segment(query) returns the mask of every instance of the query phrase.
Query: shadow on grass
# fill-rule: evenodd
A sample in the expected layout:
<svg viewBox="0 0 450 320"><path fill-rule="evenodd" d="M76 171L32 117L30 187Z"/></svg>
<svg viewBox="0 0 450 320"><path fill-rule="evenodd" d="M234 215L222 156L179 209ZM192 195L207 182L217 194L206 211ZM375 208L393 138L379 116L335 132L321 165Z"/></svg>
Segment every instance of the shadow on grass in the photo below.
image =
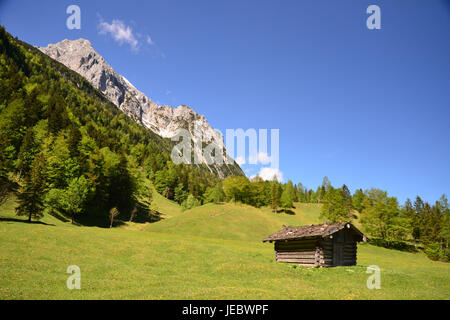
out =
<svg viewBox="0 0 450 320"><path fill-rule="evenodd" d="M131 219L131 210L128 212L121 212L118 217L115 218L112 227L120 227L126 225L130 220L134 223L154 223L163 220L161 212L152 209L148 209L148 207L138 204L136 206L137 211L132 219ZM94 208L90 208L85 214L81 214L75 217L74 224L80 226L94 227L105 228L110 228L111 221L110 220L108 211L100 211Z"/></svg>
<svg viewBox="0 0 450 320"><path fill-rule="evenodd" d="M145 223L149 222L150 223L154 223L163 220L162 213L156 210L147 210L147 212L136 215L136 216L132 221L132 222L139 223Z"/></svg>
<svg viewBox="0 0 450 320"><path fill-rule="evenodd" d="M417 247L412 244L407 243L403 241L390 240L390 241L382 239L372 238L371 238L368 243L372 245L389 249L392 249L400 251L410 252L414 253L419 251L419 246L417 246Z"/></svg>
<svg viewBox="0 0 450 320"><path fill-rule="evenodd" d="M107 214L103 215L95 215L95 216L87 214L77 216L74 222L75 225L82 226L91 227L106 228L110 228L110 220ZM125 225L125 222L117 218L116 218L113 223L113 227L116 227Z"/></svg>
<svg viewBox="0 0 450 320"><path fill-rule="evenodd" d="M29 222L28 220L19 219L15 218L12 218L0 217L0 222L14 222L30 224L35 224L49 226L56 226L53 224L49 224L39 221L33 221Z"/></svg>
<svg viewBox="0 0 450 320"><path fill-rule="evenodd" d="M62 222L67 223L65 222L70 222L70 219L67 218L61 214L54 211L54 212L49 213L49 215L50 215Z"/></svg>
<svg viewBox="0 0 450 320"><path fill-rule="evenodd" d="M290 215L296 215L296 214L293 210L287 209L281 209L283 210L278 210L277 213L284 213Z"/></svg>

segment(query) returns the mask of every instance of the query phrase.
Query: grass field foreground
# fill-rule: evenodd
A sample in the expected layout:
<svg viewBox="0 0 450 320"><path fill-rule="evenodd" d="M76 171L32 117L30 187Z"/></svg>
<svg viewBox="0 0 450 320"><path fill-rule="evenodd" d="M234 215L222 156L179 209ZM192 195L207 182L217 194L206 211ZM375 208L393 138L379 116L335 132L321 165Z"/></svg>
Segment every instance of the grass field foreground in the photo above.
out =
<svg viewBox="0 0 450 320"><path fill-rule="evenodd" d="M267 209L257 209L237 204L207 205L183 212L173 203L158 198L159 210L171 210L162 221L151 224L128 224L123 227L110 229L74 226L48 216L43 219L44 224L30 224L22 222L4 220L0 222L0 299L450 299L450 264L428 260L423 254L395 251L364 244L358 246L358 266L312 269L274 262L273 244L261 243L261 238L280 228L281 224L296 225L319 222L318 218L319 206L296 204L295 214L274 213ZM66 288L67 267L75 264L81 268L81 290L70 290ZM381 270L381 290L369 290L366 285L367 277L366 268L371 265L378 265ZM12 218L14 205L11 201L0 208L0 216Z"/></svg>

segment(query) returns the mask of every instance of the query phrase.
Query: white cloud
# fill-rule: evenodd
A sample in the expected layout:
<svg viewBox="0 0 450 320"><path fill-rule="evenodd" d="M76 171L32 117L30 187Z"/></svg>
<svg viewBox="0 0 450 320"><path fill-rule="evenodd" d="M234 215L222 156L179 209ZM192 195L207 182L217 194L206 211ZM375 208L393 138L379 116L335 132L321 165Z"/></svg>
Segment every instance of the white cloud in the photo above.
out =
<svg viewBox="0 0 450 320"><path fill-rule="evenodd" d="M249 160L248 163L249 164L255 165L260 164L266 165L271 163L271 157L266 154L268 153L260 152L254 157L250 156L248 160ZM235 160L237 164L241 166L242 165L247 163L245 158L240 156L235 159Z"/></svg>
<svg viewBox="0 0 450 320"><path fill-rule="evenodd" d="M270 181L273 180L273 177L276 176L277 180L280 182L284 181L283 174L279 169L267 167L263 167L265 168L261 168L260 172L256 175L258 176L262 178L262 179L266 181ZM255 177L256 176L252 176L251 178Z"/></svg>
<svg viewBox="0 0 450 320"><path fill-rule="evenodd" d="M154 43L152 39L149 35L147 35L146 40L149 45L154 45Z"/></svg>
<svg viewBox="0 0 450 320"><path fill-rule="evenodd" d="M259 152L256 157L256 159L255 159L252 157L250 157L250 163L267 165L267 164L271 163L271 157L269 157L267 153L263 152Z"/></svg>
<svg viewBox="0 0 450 320"><path fill-rule="evenodd" d="M110 34L117 43L121 44L126 43L130 45L133 50L137 50L139 43L134 34L130 26L126 26L123 21L114 19L111 24L107 23L108 22L101 21L99 25L99 33L103 35Z"/></svg>

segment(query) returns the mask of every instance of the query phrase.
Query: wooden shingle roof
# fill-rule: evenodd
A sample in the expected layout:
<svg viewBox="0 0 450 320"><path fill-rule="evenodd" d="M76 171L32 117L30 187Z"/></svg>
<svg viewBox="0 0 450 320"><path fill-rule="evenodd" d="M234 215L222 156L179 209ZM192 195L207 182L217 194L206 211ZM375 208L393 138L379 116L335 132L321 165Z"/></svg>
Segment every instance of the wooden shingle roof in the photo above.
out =
<svg viewBox="0 0 450 320"><path fill-rule="evenodd" d="M366 237L356 228L352 224L348 222L337 222L335 223L326 223L318 225L312 225L296 227L288 227L284 226L283 229L262 240L264 242L270 241L285 240L289 240L305 238L318 237L325 237L337 232L347 227L353 231L356 234L360 236L360 241L366 241Z"/></svg>

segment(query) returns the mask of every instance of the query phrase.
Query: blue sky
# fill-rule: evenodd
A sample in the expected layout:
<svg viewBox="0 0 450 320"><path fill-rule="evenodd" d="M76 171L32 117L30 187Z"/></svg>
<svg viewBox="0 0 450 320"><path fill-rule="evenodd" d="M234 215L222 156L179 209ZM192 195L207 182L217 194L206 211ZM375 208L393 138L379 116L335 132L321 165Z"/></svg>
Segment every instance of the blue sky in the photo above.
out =
<svg viewBox="0 0 450 320"><path fill-rule="evenodd" d="M450 0L398 0L394 1L334 0L277 1L273 0L143 1L15 1L0 0L0 22L15 36L34 45L43 46L66 39L87 38L114 68L155 101L165 105L189 105L207 118L211 125L223 132L227 129L271 128L280 129L280 168L284 178L315 188L326 174L335 186L348 185L351 189L376 187L386 190L401 201L419 195L431 202L450 192L450 129ZM71 3L81 7L81 30L66 29L66 9ZM381 8L381 30L370 30L366 27L367 7L373 3ZM99 34L99 25L103 22L116 27L122 23L126 32L120 43L110 33ZM243 165L249 176L257 173L261 166Z"/></svg>

